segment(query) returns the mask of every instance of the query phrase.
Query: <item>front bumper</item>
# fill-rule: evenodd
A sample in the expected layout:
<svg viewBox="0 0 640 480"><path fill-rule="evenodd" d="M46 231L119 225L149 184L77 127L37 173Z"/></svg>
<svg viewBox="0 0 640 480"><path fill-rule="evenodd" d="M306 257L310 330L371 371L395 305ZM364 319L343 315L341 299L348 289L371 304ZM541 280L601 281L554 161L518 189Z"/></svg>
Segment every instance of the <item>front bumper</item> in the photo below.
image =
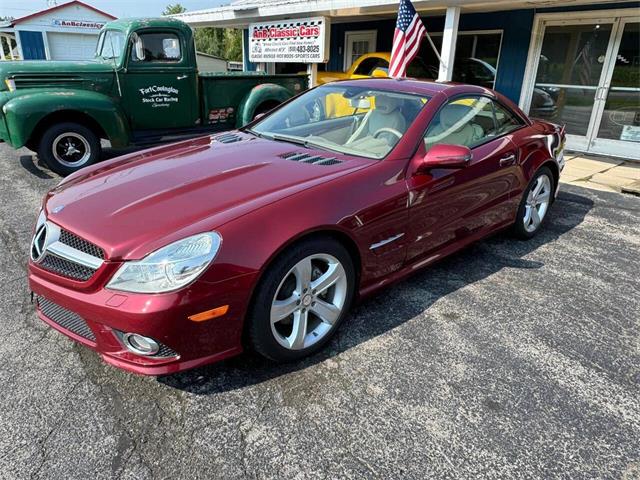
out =
<svg viewBox="0 0 640 480"><path fill-rule="evenodd" d="M29 285L36 298L43 298L74 316L75 324L64 321L37 302L36 309L39 317L52 327L80 343L98 352L107 363L134 373L149 375L169 374L210 363L238 354L242 351L241 341L243 320L251 291L257 272L215 283L196 282L189 287L180 291L166 294L134 294L112 291L102 288L86 291L82 291L59 285L40 275L38 268L29 264ZM124 347L115 331L136 333L153 338L178 356L150 357L134 354ZM227 313L223 316L202 322L193 322L188 317L224 305L229 305ZM85 322L90 332L75 327L79 319Z"/></svg>

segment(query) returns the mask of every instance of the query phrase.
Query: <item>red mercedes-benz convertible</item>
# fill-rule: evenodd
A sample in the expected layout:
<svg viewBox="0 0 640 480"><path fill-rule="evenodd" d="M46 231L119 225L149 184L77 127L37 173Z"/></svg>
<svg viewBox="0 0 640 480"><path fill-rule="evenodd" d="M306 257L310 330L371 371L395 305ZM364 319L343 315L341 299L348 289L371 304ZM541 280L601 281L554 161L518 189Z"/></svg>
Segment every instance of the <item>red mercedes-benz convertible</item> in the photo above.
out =
<svg viewBox="0 0 640 480"><path fill-rule="evenodd" d="M511 228L518 238L530 238L540 229L558 190L558 178L563 165L564 130L554 124L531 120L504 96L480 87L404 80L372 79L332 83L306 92L240 130L138 152L84 169L66 179L45 197L30 249L29 282L42 320L77 341L98 351L106 362L139 374L166 374L220 360L250 348L271 359L281 361L297 359L319 350L330 340L354 301L501 229Z"/></svg>

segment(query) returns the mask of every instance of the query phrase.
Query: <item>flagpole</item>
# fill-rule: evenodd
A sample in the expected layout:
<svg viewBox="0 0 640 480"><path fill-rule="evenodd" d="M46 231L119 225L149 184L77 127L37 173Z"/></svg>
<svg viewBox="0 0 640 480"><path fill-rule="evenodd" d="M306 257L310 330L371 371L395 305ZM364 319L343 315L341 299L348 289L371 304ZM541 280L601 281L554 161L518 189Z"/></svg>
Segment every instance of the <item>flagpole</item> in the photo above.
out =
<svg viewBox="0 0 640 480"><path fill-rule="evenodd" d="M442 64L442 61L439 53L435 45L428 32L429 31L425 31L425 34L430 44L433 49L436 56L438 60L440 65Z"/></svg>

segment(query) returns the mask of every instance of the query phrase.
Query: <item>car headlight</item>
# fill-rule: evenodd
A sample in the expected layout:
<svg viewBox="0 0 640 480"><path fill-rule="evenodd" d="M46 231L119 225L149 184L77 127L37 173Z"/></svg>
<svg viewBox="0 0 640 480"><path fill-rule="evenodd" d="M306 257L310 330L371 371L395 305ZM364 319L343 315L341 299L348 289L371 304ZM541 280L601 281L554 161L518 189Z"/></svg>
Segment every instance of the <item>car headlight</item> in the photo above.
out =
<svg viewBox="0 0 640 480"><path fill-rule="evenodd" d="M218 252L222 242L222 237L216 232L195 235L175 242L156 251L139 261L130 261L123 264L108 284L107 288L123 291L139 293L162 293L179 289L189 284L202 274L213 260Z"/></svg>

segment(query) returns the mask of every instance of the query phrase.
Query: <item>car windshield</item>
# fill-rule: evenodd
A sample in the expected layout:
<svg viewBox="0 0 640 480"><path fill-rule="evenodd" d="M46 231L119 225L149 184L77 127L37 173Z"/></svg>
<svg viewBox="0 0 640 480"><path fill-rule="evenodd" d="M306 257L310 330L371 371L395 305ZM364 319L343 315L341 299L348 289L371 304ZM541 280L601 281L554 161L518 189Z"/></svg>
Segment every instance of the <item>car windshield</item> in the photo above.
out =
<svg viewBox="0 0 640 480"><path fill-rule="evenodd" d="M125 35L123 32L115 30L107 30L102 33L98 41L96 52L96 56L105 59L115 59L120 58L124 49L125 39Z"/></svg>
<svg viewBox="0 0 640 480"><path fill-rule="evenodd" d="M253 126L248 132L267 138L321 148L341 153L358 155L374 159L380 159L390 153L427 102L429 97L383 90L372 89L362 86L332 84L320 87L303 94Z"/></svg>

